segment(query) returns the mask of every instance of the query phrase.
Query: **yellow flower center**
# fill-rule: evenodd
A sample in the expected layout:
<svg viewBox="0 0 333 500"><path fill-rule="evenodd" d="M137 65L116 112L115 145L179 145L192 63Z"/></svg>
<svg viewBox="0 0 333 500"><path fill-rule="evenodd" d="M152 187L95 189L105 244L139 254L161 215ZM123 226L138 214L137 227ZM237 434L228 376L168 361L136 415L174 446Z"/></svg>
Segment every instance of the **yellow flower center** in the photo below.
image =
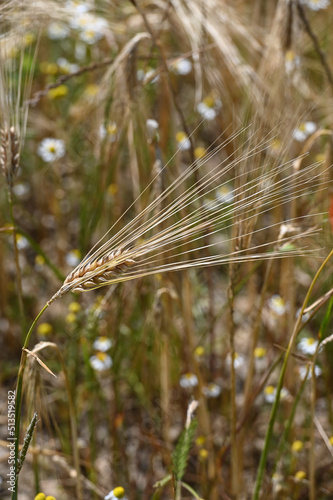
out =
<svg viewBox="0 0 333 500"><path fill-rule="evenodd" d="M108 186L107 191L110 196L113 196L117 193L118 189L117 185L114 183L113 183Z"/></svg>
<svg viewBox="0 0 333 500"><path fill-rule="evenodd" d="M95 84L90 84L89 86L88 84L85 90L85 94L91 96L95 96L97 95L99 90L99 86Z"/></svg>
<svg viewBox="0 0 333 500"><path fill-rule="evenodd" d="M204 355L205 351L205 350L203 346L198 346L195 350L194 354L196 355L194 356L200 357Z"/></svg>
<svg viewBox="0 0 333 500"><path fill-rule="evenodd" d="M96 356L100 361L104 362L106 358L107 354L103 352L98 352L96 355Z"/></svg>
<svg viewBox="0 0 333 500"><path fill-rule="evenodd" d="M52 63L45 61L44 61L40 63L39 67L41 72L45 74L55 75L58 71L58 66L56 63Z"/></svg>
<svg viewBox="0 0 333 500"><path fill-rule="evenodd" d="M285 57L286 61L293 61L295 58L295 52L293 50L289 50L289 52L288 50Z"/></svg>
<svg viewBox="0 0 333 500"><path fill-rule="evenodd" d="M82 258L81 257L81 253L80 250L76 249L74 249L70 252L72 256L78 259Z"/></svg>
<svg viewBox="0 0 333 500"><path fill-rule="evenodd" d="M176 133L176 138L177 142L182 142L186 140L187 138L186 134L184 132L180 131Z"/></svg>
<svg viewBox="0 0 333 500"><path fill-rule="evenodd" d="M35 258L35 264L40 266L44 265L45 261L44 257L40 255L37 255Z"/></svg>
<svg viewBox="0 0 333 500"><path fill-rule="evenodd" d="M295 478L299 480L302 480L306 478L306 473L304 471L300 470L301 471L297 471L295 475Z"/></svg>
<svg viewBox="0 0 333 500"><path fill-rule="evenodd" d="M200 436L196 438L195 442L197 446L201 446L205 443L206 439L204 436Z"/></svg>
<svg viewBox="0 0 333 500"><path fill-rule="evenodd" d="M199 456L201 460L206 460L208 456L208 451L205 449L201 449L199 452Z"/></svg>
<svg viewBox="0 0 333 500"><path fill-rule="evenodd" d="M208 96L204 98L203 102L207 107L212 108L214 107L215 101L213 97L212 96Z"/></svg>
<svg viewBox="0 0 333 500"><path fill-rule="evenodd" d="M123 487L119 486L120 487L116 487L113 491L113 495L117 498L123 498L125 494L125 491Z"/></svg>
<svg viewBox="0 0 333 500"><path fill-rule="evenodd" d="M42 323L38 326L37 330L37 334L41 336L46 336L51 334L52 332L52 328L51 324L47 323Z"/></svg>
<svg viewBox="0 0 333 500"><path fill-rule="evenodd" d="M24 35L24 41L25 45L30 45L34 42L36 37L35 36L33 33L28 33Z"/></svg>
<svg viewBox="0 0 333 500"><path fill-rule="evenodd" d="M70 312L75 313L79 312L81 308L80 304L77 302L72 302L69 304L69 308L68 308Z"/></svg>
<svg viewBox="0 0 333 500"><path fill-rule="evenodd" d="M255 348L254 352L254 356L257 358L261 358L265 357L265 356L267 352L265 348L263 347L258 347L256 348Z"/></svg>
<svg viewBox="0 0 333 500"><path fill-rule="evenodd" d="M203 147L197 147L196 149L195 147L194 154L196 159L199 159L204 157L206 152L205 148Z"/></svg>
<svg viewBox="0 0 333 500"><path fill-rule="evenodd" d="M75 315L72 311L71 313L67 314L66 318L66 322L70 324L71 324L75 323L76 319L76 313Z"/></svg>
<svg viewBox="0 0 333 500"><path fill-rule="evenodd" d="M34 500L45 500L46 498L45 494L41 492L37 494L34 498Z"/></svg>
<svg viewBox="0 0 333 500"><path fill-rule="evenodd" d="M272 139L271 145L271 149L275 151L277 151L281 146L281 141L278 139L274 139L273 141Z"/></svg>
<svg viewBox="0 0 333 500"><path fill-rule="evenodd" d="M68 93L68 87L65 85L59 85L58 87L51 89L48 92L48 96L50 99L54 99L63 97L67 95Z"/></svg>
<svg viewBox="0 0 333 500"><path fill-rule="evenodd" d="M273 301L274 306L279 307L284 307L285 304L283 299L280 297L276 298L274 298Z"/></svg>
<svg viewBox="0 0 333 500"><path fill-rule="evenodd" d="M292 449L294 452L298 452L302 450L304 445L303 446L303 442L299 440L295 440L297 441L294 441L292 445Z"/></svg>
<svg viewBox="0 0 333 500"><path fill-rule="evenodd" d="M117 127L115 123L112 123L107 126L106 130L109 135L115 135L117 131Z"/></svg>

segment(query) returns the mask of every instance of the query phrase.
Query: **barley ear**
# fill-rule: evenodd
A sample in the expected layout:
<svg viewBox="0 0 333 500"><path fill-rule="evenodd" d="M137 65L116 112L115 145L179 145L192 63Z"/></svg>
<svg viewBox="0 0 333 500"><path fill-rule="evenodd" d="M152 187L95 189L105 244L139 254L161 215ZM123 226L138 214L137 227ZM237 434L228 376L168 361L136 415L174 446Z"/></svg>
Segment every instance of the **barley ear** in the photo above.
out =
<svg viewBox="0 0 333 500"><path fill-rule="evenodd" d="M68 274L62 286L54 296L50 300L48 303L52 302L63 295L68 292L75 292L75 293L87 291L109 284L110 281L115 279L119 275L125 273L127 269L128 269L135 264L135 260L128 255L129 250L119 248L103 255L99 256L92 260L88 260L84 259L73 271Z"/></svg>
<svg viewBox="0 0 333 500"><path fill-rule="evenodd" d="M12 187L14 178L18 170L19 166L20 157L19 144L19 139L14 127L12 126L9 130L3 129L0 130L0 139L1 143L0 150L0 164L4 175L6 179L9 186Z"/></svg>

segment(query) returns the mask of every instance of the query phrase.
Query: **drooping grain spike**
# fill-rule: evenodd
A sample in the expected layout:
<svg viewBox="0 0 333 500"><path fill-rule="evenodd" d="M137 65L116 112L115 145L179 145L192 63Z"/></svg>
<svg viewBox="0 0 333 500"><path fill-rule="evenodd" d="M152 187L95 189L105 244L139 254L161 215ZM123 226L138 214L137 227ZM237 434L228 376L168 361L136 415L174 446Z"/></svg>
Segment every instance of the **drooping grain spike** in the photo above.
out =
<svg viewBox="0 0 333 500"><path fill-rule="evenodd" d="M3 174L6 178L8 180L7 158L8 134L4 129L0 129L0 138L1 142L0 153L0 162L3 173Z"/></svg>
<svg viewBox="0 0 333 500"><path fill-rule="evenodd" d="M13 180L18 170L19 166L20 155L19 146L19 140L14 127L12 126L9 130L3 129L0 130L0 138L1 142L0 153L0 163L3 173L6 178L8 185L12 187Z"/></svg>
<svg viewBox="0 0 333 500"><path fill-rule="evenodd" d="M62 286L49 302L53 301L57 298L70 291L75 292L83 292L97 287L102 284L106 283L116 275L126 272L126 270L135 264L135 260L128 256L129 249L123 249L119 248L97 258L91 262L83 263L69 274L66 278Z"/></svg>

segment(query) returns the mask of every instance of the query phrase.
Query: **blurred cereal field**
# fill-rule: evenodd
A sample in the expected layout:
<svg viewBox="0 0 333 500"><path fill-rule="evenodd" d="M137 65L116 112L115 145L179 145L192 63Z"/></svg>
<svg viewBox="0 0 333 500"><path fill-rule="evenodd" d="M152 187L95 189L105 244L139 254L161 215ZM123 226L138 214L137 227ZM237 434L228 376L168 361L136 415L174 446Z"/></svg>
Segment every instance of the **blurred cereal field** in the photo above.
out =
<svg viewBox="0 0 333 500"><path fill-rule="evenodd" d="M0 213L0 431L0 498L17 500L154 499L303 499L333 499L333 441L332 254L333 202L331 166L333 162L333 6L329 0L67 0L0 1L0 164L1 168Z"/></svg>

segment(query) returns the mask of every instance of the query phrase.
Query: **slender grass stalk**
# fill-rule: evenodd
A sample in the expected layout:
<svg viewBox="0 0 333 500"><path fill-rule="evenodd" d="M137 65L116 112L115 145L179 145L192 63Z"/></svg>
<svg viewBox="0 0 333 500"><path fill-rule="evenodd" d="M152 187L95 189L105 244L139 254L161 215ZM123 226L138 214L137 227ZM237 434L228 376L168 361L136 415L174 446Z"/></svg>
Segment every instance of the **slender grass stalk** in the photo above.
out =
<svg viewBox="0 0 333 500"><path fill-rule="evenodd" d="M17 232L16 227L13 210L13 205L11 188L12 187L8 186L8 200L10 211L10 218L13 229L12 232L13 243L14 253L14 257L16 272L16 284L20 315L21 325L22 331L22 335L24 335L25 327L25 318L23 298L22 287L21 271L19 261L19 253L17 243Z"/></svg>
<svg viewBox="0 0 333 500"><path fill-rule="evenodd" d="M321 265L314 278L309 288L305 298L299 315L294 327L292 335L290 339L281 370L276 390L276 396L271 413L270 419L265 438L264 446L261 454L252 500L258 500L260 492L266 464L270 443L273 433L274 425L276 420L279 404L281 392L288 361L293 349L302 320L302 316L309 300L315 284L326 265L333 255L333 250L332 250Z"/></svg>
<svg viewBox="0 0 333 500"><path fill-rule="evenodd" d="M308 370L302 382L300 389L299 389L295 398L291 409L290 414L285 425L278 449L277 455L273 469L273 473L276 471L281 457L285 449L285 443L287 442L292 426L296 413L297 408L303 394L304 390L307 380Z"/></svg>
<svg viewBox="0 0 333 500"><path fill-rule="evenodd" d="M242 451L238 449L237 442L237 434L236 430L237 420L236 397L236 381L235 358L236 355L234 342L235 340L234 307L234 267L231 262L229 277L230 280L228 288L229 310L229 341L230 357L231 361L230 366L230 383L231 387L230 392L230 421L231 429L230 433L231 445L231 485L232 493L237 497L240 485L239 476L239 455Z"/></svg>
<svg viewBox="0 0 333 500"><path fill-rule="evenodd" d="M57 352L62 366L67 394L68 401L69 407L69 414L71 431L71 435L74 465L76 473L76 496L77 500L83 500L82 486L79 454L78 443L78 439L77 424L75 407L73 399L72 392L65 362L60 350L57 346Z"/></svg>
<svg viewBox="0 0 333 500"><path fill-rule="evenodd" d="M42 315L49 305L47 302L45 305L35 318L25 338L22 350L21 358L19 367L17 383L16 388L16 395L15 418L15 464L16 482L12 496L12 500L17 500L18 496L18 476L17 469L18 465L19 449L20 425L21 410L22 398L22 393L23 379L26 363L27 354L25 350L28 346L29 341L32 333L36 324Z"/></svg>
<svg viewBox="0 0 333 500"><path fill-rule="evenodd" d="M269 278L271 270L273 263L273 259L268 261L264 276L262 287L261 286L260 300L259 304L257 308L254 322L251 334L251 349L249 365L247 373L247 377L245 383L244 396L245 402L245 406L251 398L252 388L252 384L254 372L255 355L254 355L258 340L261 323L262 311L266 297L266 294L269 283Z"/></svg>
<svg viewBox="0 0 333 500"><path fill-rule="evenodd" d="M184 326L186 342L192 357L191 362L194 372L198 379L198 389L200 396L202 392L203 378L197 359L193 355L195 347L193 332L194 331L192 313L192 303L193 303L189 273L184 273L182 296L183 312L184 322ZM210 437L212 432L211 427L209 413L206 401L202 399L198 408L198 416L199 422L206 440L208 451L207 473L209 482L211 484L216 476L216 468L213 456L213 447ZM212 494L210 499L215 500L216 497Z"/></svg>
<svg viewBox="0 0 333 500"><path fill-rule="evenodd" d="M198 500L202 500L202 498L197 494L193 488L188 485L188 484L181 481L179 483L181 487L182 487L188 491Z"/></svg>
<svg viewBox="0 0 333 500"><path fill-rule="evenodd" d="M310 440L309 463L309 475L310 489L309 494L310 500L316 500L316 487L315 464L315 446L314 431L315 427L314 422L315 416L316 394L316 385L315 381L316 379L314 369L315 371L315 364L313 364L311 368L311 384L310 407Z"/></svg>

